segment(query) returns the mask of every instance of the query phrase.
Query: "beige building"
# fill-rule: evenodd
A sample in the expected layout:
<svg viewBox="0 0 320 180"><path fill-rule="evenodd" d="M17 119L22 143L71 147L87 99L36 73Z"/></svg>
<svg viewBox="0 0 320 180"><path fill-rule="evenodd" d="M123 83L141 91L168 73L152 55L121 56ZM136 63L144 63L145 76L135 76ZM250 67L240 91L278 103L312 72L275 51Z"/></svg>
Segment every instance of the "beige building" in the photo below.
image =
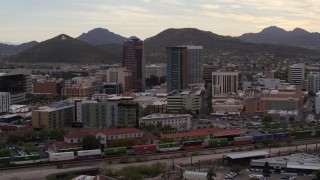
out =
<svg viewBox="0 0 320 180"><path fill-rule="evenodd" d="M187 90L180 93L175 91L167 95L167 111L175 113L187 113L187 111L190 111L191 113L198 114L200 113L202 102L202 98L203 94L201 90L195 91L191 91Z"/></svg>
<svg viewBox="0 0 320 180"><path fill-rule="evenodd" d="M166 125L170 125L173 130L180 131L190 130L192 125L191 121L192 117L190 114L153 114L140 118L139 123L139 125L145 124L146 125L152 124L156 126L159 122L162 126L162 127Z"/></svg>
<svg viewBox="0 0 320 180"><path fill-rule="evenodd" d="M302 64L295 64L291 66L289 66L288 73L288 80L291 85L300 85L300 86L302 85L302 81L305 80L305 64L301 63Z"/></svg>
<svg viewBox="0 0 320 180"><path fill-rule="evenodd" d="M54 107L41 107L37 110L32 111L32 124L33 128L43 128L53 130L51 129L56 129L68 127L71 127L73 122L75 121L75 115L74 110L75 112L75 106L71 105L64 105L66 106L58 107L60 106Z"/></svg>
<svg viewBox="0 0 320 180"><path fill-rule="evenodd" d="M90 86L65 86L67 87L62 88L61 93L63 96L72 97L91 97L94 93L94 87Z"/></svg>
<svg viewBox="0 0 320 180"><path fill-rule="evenodd" d="M225 94L238 91L238 84L239 82L238 77L239 73L237 72L222 72L216 71L218 72L212 72L212 95L223 94Z"/></svg>
<svg viewBox="0 0 320 180"><path fill-rule="evenodd" d="M167 69L165 68L167 68L166 64L150 64L152 65L147 65L145 66L146 78L148 78L152 75L154 75L160 78L160 77L165 76L166 76Z"/></svg>
<svg viewBox="0 0 320 180"><path fill-rule="evenodd" d="M106 70L100 71L94 75L102 78L103 82L112 83L119 83L123 85L123 88L125 91L130 90L132 89L131 85L132 75L131 71L128 70L124 67L117 67L113 68L110 68Z"/></svg>

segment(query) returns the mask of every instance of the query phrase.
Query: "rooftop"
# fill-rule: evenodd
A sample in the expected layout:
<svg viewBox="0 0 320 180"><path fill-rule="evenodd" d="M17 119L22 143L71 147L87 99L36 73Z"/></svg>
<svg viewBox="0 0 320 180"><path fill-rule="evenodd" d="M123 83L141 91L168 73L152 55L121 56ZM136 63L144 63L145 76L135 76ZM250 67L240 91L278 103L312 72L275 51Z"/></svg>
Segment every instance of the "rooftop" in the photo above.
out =
<svg viewBox="0 0 320 180"><path fill-rule="evenodd" d="M146 116L142 117L142 119L151 119L164 118L179 117L191 117L191 115L189 114L153 114Z"/></svg>
<svg viewBox="0 0 320 180"><path fill-rule="evenodd" d="M245 152L240 152L234 153L224 154L224 156L226 156L232 159L237 159L250 157L263 156L269 155L269 153L264 151L247 151Z"/></svg>
<svg viewBox="0 0 320 180"><path fill-rule="evenodd" d="M244 135L246 131L244 130L233 128L228 129L216 128L204 128L202 129L197 129L191 130L187 132L176 133L172 134L164 134L160 137L169 138L181 138L199 136L206 136L210 134L211 134L216 137L227 136L235 136Z"/></svg>
<svg viewBox="0 0 320 180"><path fill-rule="evenodd" d="M106 135L112 135L123 134L136 133L140 133L144 132L140 130L135 128L108 128L110 129L93 130L80 131L72 132L68 134L64 135L64 138L81 138L88 135L92 135L95 136L100 133Z"/></svg>

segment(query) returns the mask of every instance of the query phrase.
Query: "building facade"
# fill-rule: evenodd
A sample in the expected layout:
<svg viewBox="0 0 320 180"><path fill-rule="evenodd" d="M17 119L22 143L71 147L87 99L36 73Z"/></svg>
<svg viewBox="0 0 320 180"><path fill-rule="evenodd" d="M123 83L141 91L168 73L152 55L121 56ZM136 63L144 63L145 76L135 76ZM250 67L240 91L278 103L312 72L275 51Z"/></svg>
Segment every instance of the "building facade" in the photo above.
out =
<svg viewBox="0 0 320 180"><path fill-rule="evenodd" d="M203 80L207 83L212 83L212 72L214 72L217 68L215 65L203 64L203 72L202 70L203 74Z"/></svg>
<svg viewBox="0 0 320 180"><path fill-rule="evenodd" d="M132 83L131 87L133 91L140 92L145 89L145 67L144 50L143 41L138 38L134 36L133 36L128 39L128 40L124 41L123 48L123 55L122 64L127 70L131 71L132 75L131 81Z"/></svg>
<svg viewBox="0 0 320 180"><path fill-rule="evenodd" d="M114 94L119 95L123 93L124 92L123 89L123 84L119 83L104 83L100 86L100 90L99 92L103 94Z"/></svg>
<svg viewBox="0 0 320 180"><path fill-rule="evenodd" d="M132 89L132 73L124 67L114 67L106 70L100 71L96 73L95 74L96 77L101 77L104 83L117 83L122 84L124 91L127 91Z"/></svg>
<svg viewBox="0 0 320 180"><path fill-rule="evenodd" d="M320 113L320 91L316 93L315 102L315 112L318 116Z"/></svg>
<svg viewBox="0 0 320 180"><path fill-rule="evenodd" d="M150 78L151 75L154 75L160 78L160 77L165 76L166 76L167 69L166 64L150 64L152 65L147 65L145 66L146 78Z"/></svg>
<svg viewBox="0 0 320 180"><path fill-rule="evenodd" d="M171 126L172 129L176 131L181 131L190 130L192 125L191 121L192 117L190 114L153 114L140 118L139 123L139 125L143 125L141 124L147 125L151 124L156 126L157 124L161 124L163 128L166 124L167 125Z"/></svg>
<svg viewBox="0 0 320 180"><path fill-rule="evenodd" d="M288 80L291 85L299 85L301 86L303 81L305 78L305 64L301 63L303 64L295 64L291 66L289 66L288 71Z"/></svg>
<svg viewBox="0 0 320 180"><path fill-rule="evenodd" d="M8 92L0 92L0 114L9 112L10 108L10 93Z"/></svg>
<svg viewBox="0 0 320 180"><path fill-rule="evenodd" d="M32 113L32 124L33 128L42 129L42 128L51 130L56 129L62 128L71 127L73 122L75 121L75 106L73 105L60 105L62 106L50 107L41 107L37 110L33 110Z"/></svg>
<svg viewBox="0 0 320 180"><path fill-rule="evenodd" d="M320 91L320 72L309 72L309 74L307 74L307 79L306 83L307 81L306 87L307 87L306 89L307 91L312 93L316 93Z"/></svg>
<svg viewBox="0 0 320 180"><path fill-rule="evenodd" d="M63 85L63 82L61 81L51 80L53 81L41 81L33 82L32 85L32 93L35 94L46 94L54 96L54 95L61 94L61 90Z"/></svg>
<svg viewBox="0 0 320 180"><path fill-rule="evenodd" d="M185 113L190 112L194 114L199 114L202 107L202 98L203 96L202 91L198 90L199 91L184 91L180 93L176 92L171 92L173 93L168 94L167 99L167 111L175 113Z"/></svg>
<svg viewBox="0 0 320 180"><path fill-rule="evenodd" d="M11 104L16 104L24 102L27 100L27 95L32 92L32 87L31 72L26 70L18 69L17 69L5 72L0 72L0 92L9 92L10 96Z"/></svg>
<svg viewBox="0 0 320 180"><path fill-rule="evenodd" d="M216 71L218 72L212 72L212 95L224 94L238 91L239 77L239 73L237 72L222 72Z"/></svg>
<svg viewBox="0 0 320 180"><path fill-rule="evenodd" d="M202 73L202 60L203 62L202 46L179 46L175 47L167 47L167 92L169 93L176 90L180 90L187 89L189 84L195 84L203 82Z"/></svg>
<svg viewBox="0 0 320 180"><path fill-rule="evenodd" d="M78 98L83 97L91 97L94 92L94 87L90 86L67 86L63 87L61 91L61 95L69 97L74 97Z"/></svg>

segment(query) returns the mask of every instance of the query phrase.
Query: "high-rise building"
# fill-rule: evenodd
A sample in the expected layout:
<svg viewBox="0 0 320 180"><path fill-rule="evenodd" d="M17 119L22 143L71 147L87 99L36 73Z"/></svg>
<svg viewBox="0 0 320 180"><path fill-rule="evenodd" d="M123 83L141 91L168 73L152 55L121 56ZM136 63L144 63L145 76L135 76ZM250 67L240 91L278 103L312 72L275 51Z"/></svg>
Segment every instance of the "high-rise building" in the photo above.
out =
<svg viewBox="0 0 320 180"><path fill-rule="evenodd" d="M144 50L143 41L138 38L134 36L133 36L128 39L128 40L124 41L123 50L123 54L122 65L132 72L132 80L131 78L132 84L132 90L138 92L144 90L145 84L145 67Z"/></svg>
<svg viewBox="0 0 320 180"><path fill-rule="evenodd" d="M316 93L320 91L320 72L309 72L309 74L307 76L306 87L305 89L309 92Z"/></svg>
<svg viewBox="0 0 320 180"><path fill-rule="evenodd" d="M238 88L238 77L239 73L237 72L222 72L216 71L218 72L212 72L212 95L224 94L233 92L237 92Z"/></svg>
<svg viewBox="0 0 320 180"><path fill-rule="evenodd" d="M302 64L295 64L291 66L289 66L288 73L288 79L290 84L293 85L300 85L301 87L302 83L302 81L306 78L304 77L305 75L305 64L301 63Z"/></svg>
<svg viewBox="0 0 320 180"><path fill-rule="evenodd" d="M4 113L9 112L10 108L10 93L8 92L0 92L0 114Z"/></svg>
<svg viewBox="0 0 320 180"><path fill-rule="evenodd" d="M213 65L205 64L203 64L203 80L207 83L211 83L212 81L212 71L213 73L216 69L217 71L217 66Z"/></svg>
<svg viewBox="0 0 320 180"><path fill-rule="evenodd" d="M23 102L25 102L27 99L26 95L32 92L32 84L31 75L30 71L19 69L14 69L16 70L11 70L7 72L0 72L0 92L9 92L10 94L11 104L15 104Z"/></svg>
<svg viewBox="0 0 320 180"><path fill-rule="evenodd" d="M195 84L203 82L202 73L202 61L203 57L202 52L202 46L178 46L176 47L167 47L167 93L171 92L175 90L180 90L187 89L189 84Z"/></svg>

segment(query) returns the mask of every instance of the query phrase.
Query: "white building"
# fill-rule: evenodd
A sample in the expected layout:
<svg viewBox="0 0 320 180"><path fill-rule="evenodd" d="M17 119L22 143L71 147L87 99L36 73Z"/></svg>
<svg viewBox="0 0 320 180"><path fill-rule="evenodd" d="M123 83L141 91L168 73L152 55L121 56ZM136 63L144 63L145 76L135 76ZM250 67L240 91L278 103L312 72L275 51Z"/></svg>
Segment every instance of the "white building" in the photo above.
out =
<svg viewBox="0 0 320 180"><path fill-rule="evenodd" d="M131 87L132 73L131 71L124 67L113 67L115 68L110 68L106 70L100 71L96 73L95 74L96 77L101 77L103 81L103 82L112 83L119 83L123 85L123 89L125 90L129 90L133 87Z"/></svg>
<svg viewBox="0 0 320 180"><path fill-rule="evenodd" d="M179 131L190 130L191 128L191 117L193 117L189 114L151 114L153 115L146 116L139 119L139 124L147 124L145 125L151 124L156 125L161 122L162 126L169 125L175 130Z"/></svg>
<svg viewBox="0 0 320 180"><path fill-rule="evenodd" d="M10 93L8 92L0 92L0 114L2 113L9 112L10 108Z"/></svg>
<svg viewBox="0 0 320 180"><path fill-rule="evenodd" d="M306 90L309 92L311 92L315 93L319 91L320 91L320 72L310 72L307 76L307 81L306 81L307 83L306 88L307 86Z"/></svg>
<svg viewBox="0 0 320 180"><path fill-rule="evenodd" d="M315 103L315 112L316 114L320 114L320 90L317 94L316 92Z"/></svg>
<svg viewBox="0 0 320 180"><path fill-rule="evenodd" d="M257 78L257 81L255 82L247 81L243 82L243 89L244 91L248 89L258 89L262 90L267 89L280 89L285 88L289 86L289 84L286 84L282 83L280 79L268 78Z"/></svg>
<svg viewBox="0 0 320 180"><path fill-rule="evenodd" d="M301 64L295 64L291 66L289 66L288 77L289 83L292 85L302 85L302 81L306 78L304 78L305 74L305 66L302 62Z"/></svg>
<svg viewBox="0 0 320 180"><path fill-rule="evenodd" d="M212 72L212 93L213 95L224 94L238 91L238 77L239 73L237 72L222 72L218 71L216 72Z"/></svg>
<svg viewBox="0 0 320 180"><path fill-rule="evenodd" d="M166 64L153 64L149 65L146 65L145 68L146 74L146 78L148 78L152 75L154 75L160 78L160 77L165 76L166 76L166 71L167 73L166 67L167 69Z"/></svg>

